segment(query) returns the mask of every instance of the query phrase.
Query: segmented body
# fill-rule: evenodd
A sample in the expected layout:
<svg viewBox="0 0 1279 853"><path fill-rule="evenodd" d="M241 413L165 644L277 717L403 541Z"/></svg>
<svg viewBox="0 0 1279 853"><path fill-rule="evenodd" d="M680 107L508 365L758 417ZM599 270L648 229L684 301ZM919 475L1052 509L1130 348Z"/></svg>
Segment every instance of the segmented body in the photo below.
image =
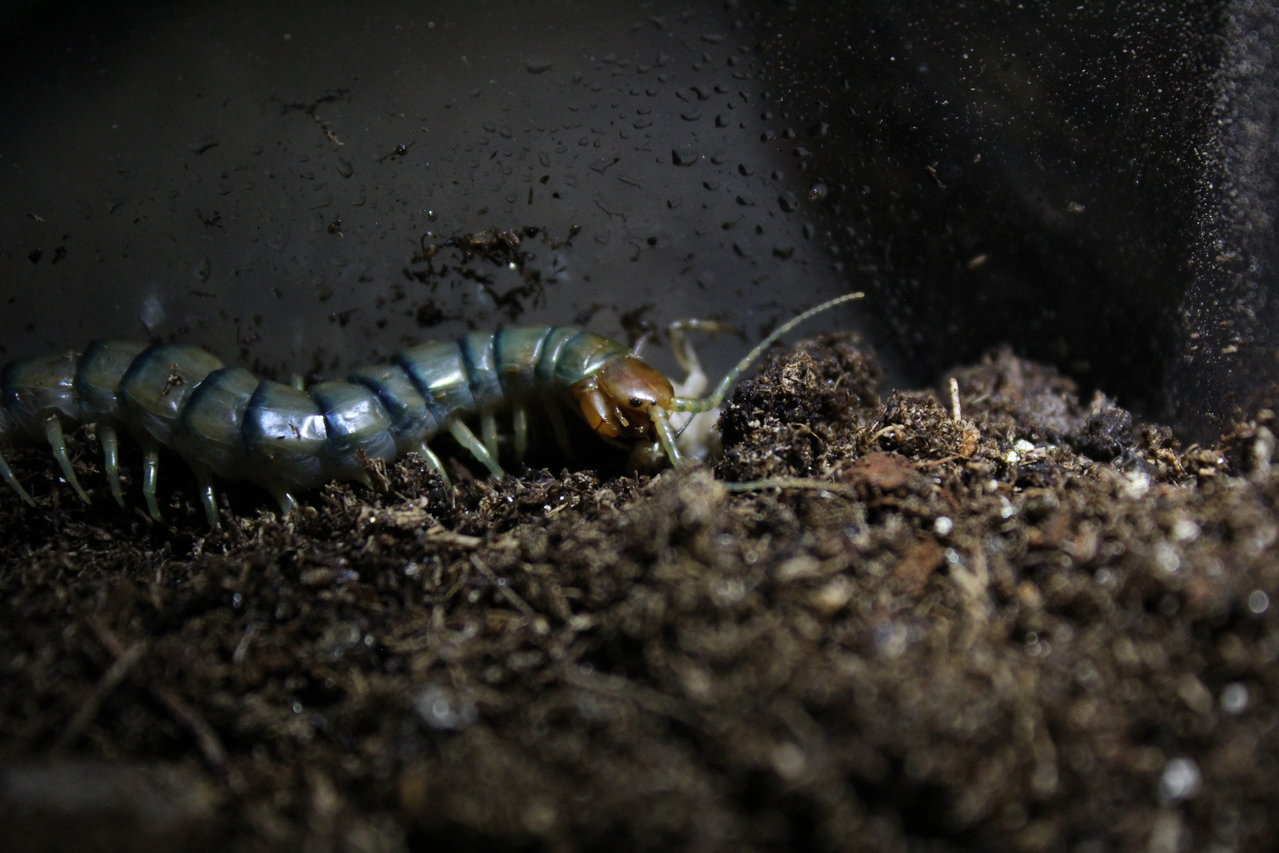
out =
<svg viewBox="0 0 1279 853"><path fill-rule="evenodd" d="M161 447L176 451L192 469L211 500L211 476L253 482L275 495L288 510L294 494L333 480L364 480L367 475L363 458L391 460L414 449L438 464L426 443L447 429L497 474L495 412L516 411L517 444L522 443L524 405L539 400L552 401L610 361L628 355L626 346L574 327L542 327L469 334L455 341L426 343L396 354L388 363L357 368L343 381L323 381L302 389L258 377L242 368L228 366L198 346L96 341L80 353L10 362L0 371L0 438L49 439L60 465L65 458L61 428L92 423L103 439L108 475L117 494L116 432L126 430L144 449L144 491L153 515L159 516L154 499L155 459ZM463 424L474 415L482 421L486 441L479 441ZM217 511L206 501L211 523Z"/></svg>
<svg viewBox="0 0 1279 853"><path fill-rule="evenodd" d="M448 477L428 443L445 430L493 474L499 477L497 413L511 413L514 456L522 457L528 443L528 405L545 402L558 440L568 449L558 405L565 404L605 440L625 446L638 445L676 465L682 461L670 415L716 409L738 376L776 339L811 316L863 294L840 295L787 321L762 340L704 397L678 396L667 378L613 340L573 327L536 327L468 334L452 342L427 342L394 355L388 363L355 369L345 380L319 382L303 388L259 378L243 368L228 367L204 349L187 345L97 341L81 352L9 362L0 371L0 447L12 440L46 440L68 484L87 502L67 455L63 429L91 423L101 442L108 485L118 503L125 505L118 470L118 435L122 430L136 439L143 452L142 491L151 517L161 520L156 494L161 449L175 451L195 473L209 525L219 524L213 477L253 483L274 494L286 514L297 508L292 494L335 480L368 481L367 459L389 460L417 450L444 479ZM701 373L690 347L672 327L677 359L695 376ZM33 502L0 453L0 478L28 503ZM482 436L478 438L466 423L478 420Z"/></svg>

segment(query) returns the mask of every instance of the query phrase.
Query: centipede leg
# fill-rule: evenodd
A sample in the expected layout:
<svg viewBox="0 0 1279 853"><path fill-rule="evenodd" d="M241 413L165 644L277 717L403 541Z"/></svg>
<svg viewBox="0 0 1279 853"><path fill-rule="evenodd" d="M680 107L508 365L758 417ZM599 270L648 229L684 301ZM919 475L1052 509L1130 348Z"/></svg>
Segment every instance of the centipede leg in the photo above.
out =
<svg viewBox="0 0 1279 853"><path fill-rule="evenodd" d="M499 454L498 435L496 416L491 412L483 412L480 416L481 434L484 445L491 457L497 458Z"/></svg>
<svg viewBox="0 0 1279 853"><path fill-rule="evenodd" d="M461 420L454 420L449 424L449 429L455 440L470 452L481 464L485 466L494 477L502 477L505 473L497 461L485 446Z"/></svg>
<svg viewBox="0 0 1279 853"><path fill-rule="evenodd" d="M97 428L99 439L103 450L104 468L110 491L114 498L122 509L125 505L119 471L119 464L118 437L114 427L108 424L100 424Z"/></svg>
<svg viewBox="0 0 1279 853"><path fill-rule="evenodd" d="M198 484L201 502L205 512L207 522L210 528L215 530L220 527L219 515L212 474L205 466L193 466L193 472Z"/></svg>
<svg viewBox="0 0 1279 853"><path fill-rule="evenodd" d="M515 405L513 411L514 456L517 461L522 461L526 454L528 446L529 423L527 409L521 405Z"/></svg>
<svg viewBox="0 0 1279 853"><path fill-rule="evenodd" d="M89 503L89 497L78 481L72 467L68 456L60 419L54 415L45 422L45 435L50 445L52 454L62 472L65 479L85 504Z"/></svg>
<svg viewBox="0 0 1279 853"><path fill-rule="evenodd" d="M418 453L423 456L431 470L440 477L446 487L451 485L450 479L439 457L423 442L417 449Z"/></svg>
<svg viewBox="0 0 1279 853"><path fill-rule="evenodd" d="M0 454L0 479L3 479L21 498L28 505L35 506L35 502L23 487L13 474L2 454Z"/></svg>
<svg viewBox="0 0 1279 853"><path fill-rule="evenodd" d="M158 523L162 523L163 519L158 506L157 493L159 454L158 447L151 445L143 448L143 478L142 489L148 512L151 518Z"/></svg>
<svg viewBox="0 0 1279 853"><path fill-rule="evenodd" d="M576 458L569 441L567 427L559 407L549 402L544 407L555 438L562 452L567 459L572 460Z"/></svg>
<svg viewBox="0 0 1279 853"><path fill-rule="evenodd" d="M685 379L677 385L677 394L684 396L700 396L709 384L709 380L687 333L692 330L704 332L729 332L736 331L733 327L715 321L701 320L686 320L673 323L668 330L672 351L678 365L686 374Z"/></svg>
<svg viewBox="0 0 1279 853"><path fill-rule="evenodd" d="M272 492L279 505L282 517L290 517L298 514L298 505L296 499L287 491Z"/></svg>

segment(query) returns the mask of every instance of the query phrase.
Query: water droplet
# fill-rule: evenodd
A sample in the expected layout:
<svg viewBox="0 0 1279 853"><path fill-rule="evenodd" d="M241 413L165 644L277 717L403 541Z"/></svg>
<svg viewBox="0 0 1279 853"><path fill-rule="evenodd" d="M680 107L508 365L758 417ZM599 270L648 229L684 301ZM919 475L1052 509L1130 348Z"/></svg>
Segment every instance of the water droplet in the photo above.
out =
<svg viewBox="0 0 1279 853"><path fill-rule="evenodd" d="M532 74L540 74L551 69L554 65L549 59L541 57L531 57L525 61L525 70Z"/></svg>
<svg viewBox="0 0 1279 853"><path fill-rule="evenodd" d="M701 155L687 146L672 149L671 155L673 164L682 167L687 167L693 165L701 159Z"/></svg>
<svg viewBox="0 0 1279 853"><path fill-rule="evenodd" d="M159 298L154 293L149 295L144 299L140 313L140 321L150 334L165 318L166 312Z"/></svg>

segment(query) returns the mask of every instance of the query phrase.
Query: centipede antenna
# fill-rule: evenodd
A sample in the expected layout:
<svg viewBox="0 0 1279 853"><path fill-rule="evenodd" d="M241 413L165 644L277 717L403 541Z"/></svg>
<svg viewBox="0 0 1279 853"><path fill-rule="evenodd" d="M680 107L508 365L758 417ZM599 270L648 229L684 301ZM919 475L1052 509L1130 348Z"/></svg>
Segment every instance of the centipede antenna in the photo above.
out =
<svg viewBox="0 0 1279 853"><path fill-rule="evenodd" d="M89 504L89 497L80 484L73 470L68 455L60 419L56 415L48 418L45 424L45 434L50 446L52 454L63 474L64 478L84 503Z"/></svg>
<svg viewBox="0 0 1279 853"><path fill-rule="evenodd" d="M21 498L26 503L31 506L35 507L35 502L23 487L13 474L2 454L0 454L0 478L12 488Z"/></svg>
<svg viewBox="0 0 1279 853"><path fill-rule="evenodd" d="M676 442L676 435L672 428L668 418L662 412L654 411L652 415L652 420L657 433L660 444L672 467L680 467L684 461Z"/></svg>
<svg viewBox="0 0 1279 853"><path fill-rule="evenodd" d="M841 304L865 297L862 291L839 296L804 311L782 324L750 350L721 380L710 395L696 398L680 397L675 398L672 410L684 412L702 412L717 408L743 372L748 368L775 342L796 327L815 316Z"/></svg>
<svg viewBox="0 0 1279 853"><path fill-rule="evenodd" d="M120 478L118 460L119 455L118 446L118 437L114 427L108 424L100 424L97 428L99 439L102 447L104 460L104 468L111 494L121 508L126 508Z"/></svg>

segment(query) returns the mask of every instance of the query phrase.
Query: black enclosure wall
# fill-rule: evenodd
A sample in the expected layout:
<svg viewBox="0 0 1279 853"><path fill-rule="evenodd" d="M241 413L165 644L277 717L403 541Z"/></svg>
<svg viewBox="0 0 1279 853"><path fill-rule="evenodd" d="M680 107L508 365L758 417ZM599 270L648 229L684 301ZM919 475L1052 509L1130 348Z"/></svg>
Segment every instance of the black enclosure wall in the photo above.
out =
<svg viewBox="0 0 1279 853"><path fill-rule="evenodd" d="M423 338L506 324L581 321L620 337L682 316L721 316L756 339L769 325L835 293L864 288L871 297L828 323L864 323L904 381L932 380L937 371L1005 343L1174 424L1189 438L1212 437L1226 418L1275 403L1275 8L1253 2L949 3L437 2L198 4L6 4L0 12L0 294L3 358L57 350L103 336L189 340L268 373L328 372ZM487 263L465 247L476 236L520 239L507 264ZM723 366L741 343L719 340L714 360Z"/></svg>

